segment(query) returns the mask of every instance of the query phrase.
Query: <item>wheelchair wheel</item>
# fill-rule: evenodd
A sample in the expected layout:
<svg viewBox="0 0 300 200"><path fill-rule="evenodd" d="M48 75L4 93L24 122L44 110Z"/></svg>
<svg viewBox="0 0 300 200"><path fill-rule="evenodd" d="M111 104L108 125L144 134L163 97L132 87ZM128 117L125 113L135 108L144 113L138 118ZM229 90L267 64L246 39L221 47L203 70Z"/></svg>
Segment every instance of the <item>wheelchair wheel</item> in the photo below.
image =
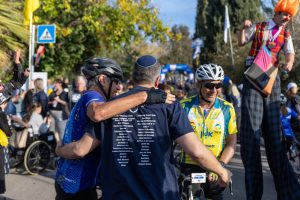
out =
<svg viewBox="0 0 300 200"><path fill-rule="evenodd" d="M51 150L49 146L46 142L37 140L39 141L37 141L33 142L27 149L25 153L24 160L24 166L26 170L29 174L34 175L38 174L40 172L44 171L48 165L49 162L51 157Z"/></svg>

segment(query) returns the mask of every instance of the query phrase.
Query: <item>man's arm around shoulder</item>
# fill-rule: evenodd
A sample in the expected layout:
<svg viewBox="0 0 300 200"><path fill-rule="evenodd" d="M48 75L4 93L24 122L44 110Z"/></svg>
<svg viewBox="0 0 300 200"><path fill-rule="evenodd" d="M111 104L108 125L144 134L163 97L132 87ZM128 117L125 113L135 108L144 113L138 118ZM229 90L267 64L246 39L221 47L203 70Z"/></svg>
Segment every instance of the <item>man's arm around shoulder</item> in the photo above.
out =
<svg viewBox="0 0 300 200"><path fill-rule="evenodd" d="M150 90L147 92L145 91L136 93L125 97L116 99L108 102L103 103L95 102L90 104L87 109L87 114L89 118L95 122L99 122L110 118L114 116L122 113L132 108L140 105L144 103L150 103L148 104L159 103L173 103L175 100L175 96L171 94L166 94L167 96L166 97L162 96L166 93L161 93L161 90ZM153 97L153 96L158 98L150 98Z"/></svg>
<svg viewBox="0 0 300 200"><path fill-rule="evenodd" d="M85 133L81 139L75 142L74 142L67 144L61 145L63 144L58 144L56 147L56 153L57 155L66 159L78 159L83 157L92 151L99 145L100 145L100 140L99 140L90 134L89 133Z"/></svg>

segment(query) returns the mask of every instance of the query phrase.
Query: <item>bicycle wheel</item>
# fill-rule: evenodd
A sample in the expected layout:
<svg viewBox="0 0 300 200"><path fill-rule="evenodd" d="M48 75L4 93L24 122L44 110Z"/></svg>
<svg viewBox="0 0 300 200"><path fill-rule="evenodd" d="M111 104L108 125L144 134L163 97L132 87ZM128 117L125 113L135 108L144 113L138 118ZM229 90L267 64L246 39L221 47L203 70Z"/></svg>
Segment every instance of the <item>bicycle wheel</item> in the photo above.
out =
<svg viewBox="0 0 300 200"><path fill-rule="evenodd" d="M42 141L35 141L28 147L25 153L24 160L24 166L27 172L32 175L35 175L45 170L49 163L51 154L51 150L49 146L46 142Z"/></svg>

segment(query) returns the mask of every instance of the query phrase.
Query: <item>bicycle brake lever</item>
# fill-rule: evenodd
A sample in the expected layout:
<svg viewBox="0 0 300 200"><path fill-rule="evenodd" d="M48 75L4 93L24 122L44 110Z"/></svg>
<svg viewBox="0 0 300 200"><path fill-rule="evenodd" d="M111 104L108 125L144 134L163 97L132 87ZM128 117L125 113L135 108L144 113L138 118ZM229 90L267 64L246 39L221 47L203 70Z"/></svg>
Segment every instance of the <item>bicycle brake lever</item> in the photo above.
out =
<svg viewBox="0 0 300 200"><path fill-rule="evenodd" d="M230 194L233 196L234 194L233 193L232 184L232 180L230 180L229 185Z"/></svg>

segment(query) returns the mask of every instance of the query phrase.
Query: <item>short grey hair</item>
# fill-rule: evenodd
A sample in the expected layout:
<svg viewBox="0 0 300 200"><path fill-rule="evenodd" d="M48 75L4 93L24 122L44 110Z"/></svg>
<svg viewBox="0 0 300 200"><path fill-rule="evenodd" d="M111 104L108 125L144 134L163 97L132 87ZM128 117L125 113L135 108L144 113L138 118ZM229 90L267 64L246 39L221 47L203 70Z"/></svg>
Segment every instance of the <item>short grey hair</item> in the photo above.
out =
<svg viewBox="0 0 300 200"><path fill-rule="evenodd" d="M80 75L78 75L77 77L76 75L75 82L79 82L78 81L82 80L86 83L84 84L87 84L87 80L84 76Z"/></svg>
<svg viewBox="0 0 300 200"><path fill-rule="evenodd" d="M156 78L160 75L161 70L161 66L158 62L156 65L149 67L139 67L135 66L133 70L132 79L135 84L147 83L150 84L154 83Z"/></svg>
<svg viewBox="0 0 300 200"><path fill-rule="evenodd" d="M99 75L96 76L92 78L87 81L87 88L90 89L95 86L99 87L98 86L98 81Z"/></svg>

